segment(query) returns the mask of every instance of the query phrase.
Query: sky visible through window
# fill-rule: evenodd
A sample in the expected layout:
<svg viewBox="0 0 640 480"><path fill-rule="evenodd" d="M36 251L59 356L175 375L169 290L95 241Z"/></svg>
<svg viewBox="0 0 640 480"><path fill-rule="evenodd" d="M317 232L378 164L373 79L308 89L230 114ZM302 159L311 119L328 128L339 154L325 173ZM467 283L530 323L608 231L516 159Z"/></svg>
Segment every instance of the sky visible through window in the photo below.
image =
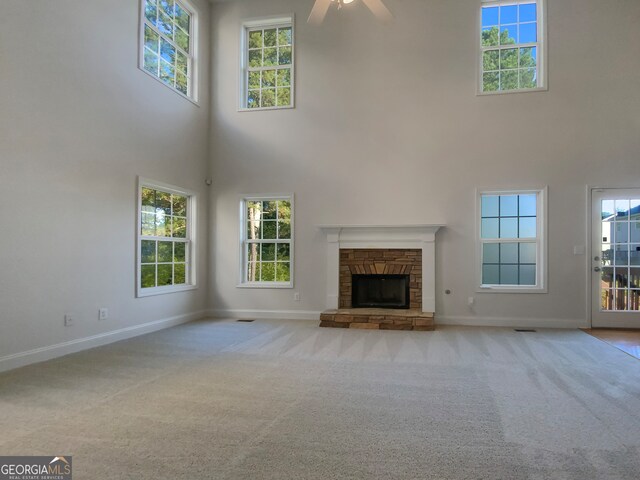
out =
<svg viewBox="0 0 640 480"><path fill-rule="evenodd" d="M537 246L534 240L537 236L537 197L535 193L515 195L481 195L481 239L489 241L482 243L482 283L486 285L523 285L532 286L536 284Z"/></svg>
<svg viewBox="0 0 640 480"><path fill-rule="evenodd" d="M538 7L536 2L502 5L488 5L482 7L482 30L481 34L482 50L482 90L486 92L530 89L538 87Z"/></svg>

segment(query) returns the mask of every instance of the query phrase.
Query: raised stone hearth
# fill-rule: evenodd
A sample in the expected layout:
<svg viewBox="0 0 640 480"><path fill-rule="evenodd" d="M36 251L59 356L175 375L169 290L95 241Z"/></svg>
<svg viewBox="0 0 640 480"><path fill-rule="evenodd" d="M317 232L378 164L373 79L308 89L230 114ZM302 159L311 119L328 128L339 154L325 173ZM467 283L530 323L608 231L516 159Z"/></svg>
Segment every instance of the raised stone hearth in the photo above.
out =
<svg viewBox="0 0 640 480"><path fill-rule="evenodd" d="M424 225L370 226L327 225L319 227L327 234L327 310L321 314L321 327L397 330L433 330L435 306L435 248L436 234L442 225Z"/></svg>
<svg viewBox="0 0 640 480"><path fill-rule="evenodd" d="M435 328L434 317L433 313L424 312L417 310L379 309L371 309L359 308L357 309L348 309L330 310L326 311L321 314L321 327L396 330L432 331Z"/></svg>

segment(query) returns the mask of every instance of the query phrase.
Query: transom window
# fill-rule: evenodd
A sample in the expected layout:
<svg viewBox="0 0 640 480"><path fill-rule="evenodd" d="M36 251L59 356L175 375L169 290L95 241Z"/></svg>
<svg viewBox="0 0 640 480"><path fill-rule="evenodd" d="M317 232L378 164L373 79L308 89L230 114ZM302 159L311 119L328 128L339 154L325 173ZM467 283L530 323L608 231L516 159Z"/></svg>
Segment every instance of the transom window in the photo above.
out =
<svg viewBox="0 0 640 480"><path fill-rule="evenodd" d="M294 44L292 19L290 18L273 20L266 22L249 22L244 25L245 46L242 59L243 69L242 76L243 80L241 104L242 109L252 109L287 108L293 107L293 82Z"/></svg>
<svg viewBox="0 0 640 480"><path fill-rule="evenodd" d="M480 224L480 255L481 259L480 280L481 288L528 290L542 289L544 285L543 278L544 233L543 214L544 191L524 191L522 192L483 192L479 194Z"/></svg>
<svg viewBox="0 0 640 480"><path fill-rule="evenodd" d="M194 200L193 195L180 189L145 181L140 183L139 194L139 223L138 236L139 240L138 259L138 296L183 290L194 286L193 264L192 215Z"/></svg>
<svg viewBox="0 0 640 480"><path fill-rule="evenodd" d="M481 11L481 92L524 91L543 87L542 68L543 63L542 34L542 18L543 0L513 0L509 1L493 0L483 0Z"/></svg>
<svg viewBox="0 0 640 480"><path fill-rule="evenodd" d="M194 73L195 69L195 10L182 0L143 0L142 28L143 42L142 41L141 63L143 70L150 74L178 92L190 98L195 99Z"/></svg>
<svg viewBox="0 0 640 480"><path fill-rule="evenodd" d="M269 197L255 198L245 198L242 203L242 236L243 240L242 257L242 284L249 286L267 286L292 287L293 257L293 205L291 197Z"/></svg>

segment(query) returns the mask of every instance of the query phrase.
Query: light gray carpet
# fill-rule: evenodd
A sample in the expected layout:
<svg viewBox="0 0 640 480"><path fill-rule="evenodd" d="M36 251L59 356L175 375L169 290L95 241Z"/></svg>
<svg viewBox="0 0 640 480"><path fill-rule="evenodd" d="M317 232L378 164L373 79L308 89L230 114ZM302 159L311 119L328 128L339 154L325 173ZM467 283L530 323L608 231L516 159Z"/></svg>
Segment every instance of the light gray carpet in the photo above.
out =
<svg viewBox="0 0 640 480"><path fill-rule="evenodd" d="M73 455L74 479L368 479L636 479L640 477L640 361L580 331L544 331L520 334L508 329L442 328L435 332L393 332L320 329L312 322L261 321L248 323L205 320L0 375L0 455Z"/></svg>

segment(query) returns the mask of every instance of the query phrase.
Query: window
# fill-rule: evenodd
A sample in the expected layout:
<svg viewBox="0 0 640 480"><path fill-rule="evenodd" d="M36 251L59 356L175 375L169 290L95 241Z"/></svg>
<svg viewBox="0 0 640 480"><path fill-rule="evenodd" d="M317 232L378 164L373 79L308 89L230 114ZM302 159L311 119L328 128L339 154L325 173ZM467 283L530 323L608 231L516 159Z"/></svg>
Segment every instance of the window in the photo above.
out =
<svg viewBox="0 0 640 480"><path fill-rule="evenodd" d="M241 229L242 227L241 286L272 287L293 287L293 196L264 196L244 198L242 202Z"/></svg>
<svg viewBox="0 0 640 480"><path fill-rule="evenodd" d="M487 191L479 192L479 252L480 262L479 283L481 289L523 292L545 292L545 252L546 248L545 233L545 204L546 190L529 190L527 191Z"/></svg>
<svg viewBox="0 0 640 480"><path fill-rule="evenodd" d="M195 75L196 69L196 12L189 4L182 0L143 0L141 18L141 50L140 63L143 70L181 94L195 101L196 95Z"/></svg>
<svg viewBox="0 0 640 480"><path fill-rule="evenodd" d="M483 0L481 11L481 30L480 34L481 54L480 64L481 68L480 89L481 93L493 93L523 91L544 88L544 81L543 16L544 0Z"/></svg>
<svg viewBox="0 0 640 480"><path fill-rule="evenodd" d="M268 20L247 22L243 26L243 52L241 77L242 81L240 108L252 110L259 109L288 108L293 107L294 89L294 50L293 21L291 17Z"/></svg>
<svg viewBox="0 0 640 480"><path fill-rule="evenodd" d="M190 289L195 287L194 256L194 231L193 224L195 204L195 196L191 193L173 186L165 185L141 179L139 183L138 262L137 285L138 296L144 296Z"/></svg>

